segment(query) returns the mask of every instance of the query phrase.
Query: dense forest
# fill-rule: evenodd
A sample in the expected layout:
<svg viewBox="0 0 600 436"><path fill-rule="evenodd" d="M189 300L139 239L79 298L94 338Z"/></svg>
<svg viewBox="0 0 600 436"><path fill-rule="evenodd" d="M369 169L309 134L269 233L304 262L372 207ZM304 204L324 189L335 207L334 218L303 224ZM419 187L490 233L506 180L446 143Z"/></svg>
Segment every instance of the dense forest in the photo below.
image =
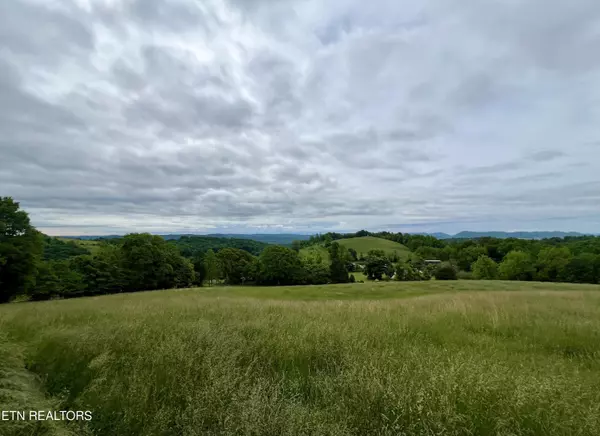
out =
<svg viewBox="0 0 600 436"><path fill-rule="evenodd" d="M540 240L481 238L469 240L440 240L432 236L384 232L328 233L311 236L308 240L294 241L291 248L250 240L201 236L189 236L168 240L160 236L145 234L130 234L123 237L100 240L92 253L74 241L64 241L41 234L30 223L28 214L11 198L0 198L0 302L6 302L17 297L35 300L197 286L216 283L235 284L282 285L340 283L354 281L353 272L361 272L370 280L428 280L434 277L439 280L476 279L531 280L582 283L600 283L600 237L591 236L556 238ZM383 238L406 245L412 253L404 260L377 249L360 254L339 244L337 240L365 236ZM327 260L316 249L300 254L302 248L316 245L327 249ZM441 260L442 264L432 265L425 260Z"/></svg>

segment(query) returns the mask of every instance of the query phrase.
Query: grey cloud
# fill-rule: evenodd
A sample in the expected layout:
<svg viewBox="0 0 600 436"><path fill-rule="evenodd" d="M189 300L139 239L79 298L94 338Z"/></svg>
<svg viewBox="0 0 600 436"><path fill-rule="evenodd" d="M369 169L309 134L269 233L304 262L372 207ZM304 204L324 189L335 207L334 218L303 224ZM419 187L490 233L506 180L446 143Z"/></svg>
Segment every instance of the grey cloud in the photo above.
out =
<svg viewBox="0 0 600 436"><path fill-rule="evenodd" d="M56 232L106 229L167 231L220 228L251 229L338 229L377 228L391 222L417 229L419 223L449 227L456 223L483 227L492 221L518 229L520 222L541 223L562 216L569 223L580 216L582 229L598 221L598 146L595 142L600 112L592 103L598 99L600 63L591 53L599 42L600 6L592 0L565 3L521 0L507 4L474 1L386 2L247 1L216 2L139 0L83 4L67 0L60 4L15 0L0 5L0 195L12 195L30 210L35 224Z"/></svg>
<svg viewBox="0 0 600 436"><path fill-rule="evenodd" d="M19 57L26 57L32 62L36 63L55 64L60 58L78 53L82 54L86 51L92 50L94 46L94 39L91 30L74 17L62 11L45 6L21 1L2 1L0 5L0 35L1 47Z"/></svg>
<svg viewBox="0 0 600 436"><path fill-rule="evenodd" d="M544 150L532 154L527 157L534 162L545 162L550 161L566 156L564 152L557 150Z"/></svg>
<svg viewBox="0 0 600 436"><path fill-rule="evenodd" d="M206 22L202 12L193 2L174 0L167 2L160 0L134 0L127 2L129 12L134 19L140 20L142 25L148 25L175 31L192 27L202 27Z"/></svg>

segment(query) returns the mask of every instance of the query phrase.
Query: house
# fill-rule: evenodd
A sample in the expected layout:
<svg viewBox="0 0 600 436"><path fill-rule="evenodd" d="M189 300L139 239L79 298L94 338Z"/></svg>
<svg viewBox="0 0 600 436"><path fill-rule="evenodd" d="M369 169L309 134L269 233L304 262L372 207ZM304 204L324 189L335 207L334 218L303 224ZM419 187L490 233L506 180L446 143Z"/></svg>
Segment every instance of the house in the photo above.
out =
<svg viewBox="0 0 600 436"><path fill-rule="evenodd" d="M427 265L438 265L442 263L442 261L440 260L424 260L424 263Z"/></svg>

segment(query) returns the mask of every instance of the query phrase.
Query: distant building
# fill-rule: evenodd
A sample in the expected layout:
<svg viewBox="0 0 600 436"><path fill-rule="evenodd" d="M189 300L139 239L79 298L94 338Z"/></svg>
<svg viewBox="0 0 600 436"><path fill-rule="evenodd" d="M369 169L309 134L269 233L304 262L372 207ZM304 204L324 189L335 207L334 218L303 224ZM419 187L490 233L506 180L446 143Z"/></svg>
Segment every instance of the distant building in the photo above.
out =
<svg viewBox="0 0 600 436"><path fill-rule="evenodd" d="M440 260L424 260L425 265L426 264L428 264L435 265L440 264L443 262Z"/></svg>

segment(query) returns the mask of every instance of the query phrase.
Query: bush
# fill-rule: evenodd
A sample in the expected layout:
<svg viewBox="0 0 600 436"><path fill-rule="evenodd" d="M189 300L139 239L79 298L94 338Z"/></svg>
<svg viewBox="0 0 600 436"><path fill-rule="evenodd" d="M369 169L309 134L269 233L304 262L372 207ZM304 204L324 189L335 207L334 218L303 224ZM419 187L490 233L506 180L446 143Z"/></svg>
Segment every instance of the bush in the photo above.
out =
<svg viewBox="0 0 600 436"><path fill-rule="evenodd" d="M457 280L457 273L455 268L449 263L442 263L436 270L434 275L437 280Z"/></svg>
<svg viewBox="0 0 600 436"><path fill-rule="evenodd" d="M395 280L400 281L419 281L423 278L419 271L414 268L411 264L407 263L398 263L395 268Z"/></svg>

